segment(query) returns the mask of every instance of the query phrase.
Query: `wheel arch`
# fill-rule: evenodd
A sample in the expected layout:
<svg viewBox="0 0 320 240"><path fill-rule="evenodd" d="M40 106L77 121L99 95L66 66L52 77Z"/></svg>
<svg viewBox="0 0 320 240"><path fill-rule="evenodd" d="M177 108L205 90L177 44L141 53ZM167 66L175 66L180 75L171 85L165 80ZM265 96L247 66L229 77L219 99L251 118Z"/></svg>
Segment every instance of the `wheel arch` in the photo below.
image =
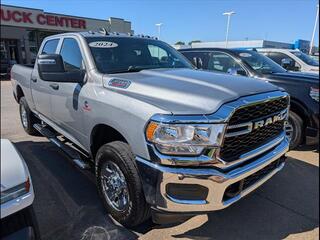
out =
<svg viewBox="0 0 320 240"><path fill-rule="evenodd" d="M121 141L127 143L129 143L128 142L125 136L119 131L113 127L106 124L98 124L93 127L93 128L90 135L90 152L92 157L95 158L95 156L98 150L102 145L115 141Z"/></svg>
<svg viewBox="0 0 320 240"><path fill-rule="evenodd" d="M310 124L309 115L304 104L298 100L293 98L293 100L291 97L290 104L290 110L294 112L300 116L303 121L304 126L303 126L304 128L308 125Z"/></svg>
<svg viewBox="0 0 320 240"><path fill-rule="evenodd" d="M17 85L16 90L16 98L17 102L19 102L21 98L21 97L25 96L21 86L19 85Z"/></svg>

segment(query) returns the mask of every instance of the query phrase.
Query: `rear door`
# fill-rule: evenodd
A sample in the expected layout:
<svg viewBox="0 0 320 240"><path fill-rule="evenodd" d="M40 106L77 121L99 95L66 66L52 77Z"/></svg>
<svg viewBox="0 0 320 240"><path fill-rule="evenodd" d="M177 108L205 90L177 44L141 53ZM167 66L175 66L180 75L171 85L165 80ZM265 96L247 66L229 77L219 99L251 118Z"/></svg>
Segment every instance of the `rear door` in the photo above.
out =
<svg viewBox="0 0 320 240"><path fill-rule="evenodd" d="M82 97L84 92L83 88L87 87L85 83L63 82L51 82L52 84L56 84L57 88L53 92L51 96L51 100L52 116L56 124L66 132L81 142L87 137L83 135L84 130L83 127L83 107L85 104L84 100ZM72 71L85 70L85 66L84 61L83 54L80 48L80 45L76 37L66 37L62 39L62 42L58 50L58 52L62 57L64 63L65 71Z"/></svg>
<svg viewBox="0 0 320 240"><path fill-rule="evenodd" d="M51 112L51 105L50 100L53 90L50 86L51 82L46 81L41 79L38 72L37 65L37 61L31 76L31 88L33 100L35 107L36 111L45 117L49 119L52 119ZM51 54L56 53L57 49L60 40L61 39L57 38L55 39L51 39L45 42L44 46L41 51L41 54Z"/></svg>

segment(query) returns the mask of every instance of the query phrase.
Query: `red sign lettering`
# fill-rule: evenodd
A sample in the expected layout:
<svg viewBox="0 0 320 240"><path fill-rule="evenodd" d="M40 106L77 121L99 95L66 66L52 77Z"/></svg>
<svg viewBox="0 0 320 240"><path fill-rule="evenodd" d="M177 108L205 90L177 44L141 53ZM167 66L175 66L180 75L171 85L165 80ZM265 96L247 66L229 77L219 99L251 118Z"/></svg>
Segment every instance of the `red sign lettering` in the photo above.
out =
<svg viewBox="0 0 320 240"><path fill-rule="evenodd" d="M23 20L24 23L31 23L32 24L33 23L30 17L32 14L33 13L30 13L22 12Z"/></svg>
<svg viewBox="0 0 320 240"><path fill-rule="evenodd" d="M82 19L73 18L64 16L58 16L47 14L49 15L43 14L38 14L35 16L31 15L34 13L30 12L15 10L8 10L0 8L0 17L1 21L9 22L11 21L17 23L21 23L34 24L33 19L37 24L51 26L56 26L60 27L71 28L86 29L86 21Z"/></svg>
<svg viewBox="0 0 320 240"><path fill-rule="evenodd" d="M18 11L13 11L12 14L12 19L16 22L21 22L22 21L21 17L21 13Z"/></svg>
<svg viewBox="0 0 320 240"><path fill-rule="evenodd" d="M37 15L37 22L41 25L42 25L46 24L45 15L41 14Z"/></svg>

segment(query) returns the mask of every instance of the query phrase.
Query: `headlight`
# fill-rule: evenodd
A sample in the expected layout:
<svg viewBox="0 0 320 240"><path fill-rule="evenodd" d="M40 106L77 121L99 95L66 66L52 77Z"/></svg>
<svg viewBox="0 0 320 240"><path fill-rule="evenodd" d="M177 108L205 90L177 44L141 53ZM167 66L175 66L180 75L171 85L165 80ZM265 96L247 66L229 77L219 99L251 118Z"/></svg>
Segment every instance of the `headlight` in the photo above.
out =
<svg viewBox="0 0 320 240"><path fill-rule="evenodd" d="M17 198L29 192L30 188L30 181L28 177L27 181L21 184L4 191L1 191L1 204L2 204L9 201Z"/></svg>
<svg viewBox="0 0 320 240"><path fill-rule="evenodd" d="M319 88L315 88L311 87L310 90L309 94L311 98L318 102L319 102Z"/></svg>
<svg viewBox="0 0 320 240"><path fill-rule="evenodd" d="M166 124L154 122L150 122L146 129L146 137L148 141L153 143L158 150L159 151L164 154L171 155L200 155L205 148L210 147L219 147L222 142L222 135L225 128L225 124L211 124L213 125L205 124Z"/></svg>

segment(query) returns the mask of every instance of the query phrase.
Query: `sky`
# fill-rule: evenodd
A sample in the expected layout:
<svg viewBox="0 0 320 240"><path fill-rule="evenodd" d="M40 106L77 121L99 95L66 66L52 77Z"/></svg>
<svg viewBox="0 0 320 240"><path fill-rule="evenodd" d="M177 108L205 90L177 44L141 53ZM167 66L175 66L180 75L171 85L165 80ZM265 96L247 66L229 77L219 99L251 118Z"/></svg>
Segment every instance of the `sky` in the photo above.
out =
<svg viewBox="0 0 320 240"><path fill-rule="evenodd" d="M161 39L171 44L180 41L187 43L192 40L211 41L224 41L226 32L227 17L222 15L223 12L235 10L236 14L232 16L230 24L229 40L252 40L261 39L293 43L295 40L300 39L310 40L315 22L317 0L113 0L41 0L36 1L28 0L1 0L2 4L14 5L19 6L42 9L47 12L51 12L77 16L104 19L111 17L123 18L132 22L132 28L136 34L141 34L157 36L157 30L156 23L163 23L161 30ZM319 46L319 25L318 23L315 44Z"/></svg>

